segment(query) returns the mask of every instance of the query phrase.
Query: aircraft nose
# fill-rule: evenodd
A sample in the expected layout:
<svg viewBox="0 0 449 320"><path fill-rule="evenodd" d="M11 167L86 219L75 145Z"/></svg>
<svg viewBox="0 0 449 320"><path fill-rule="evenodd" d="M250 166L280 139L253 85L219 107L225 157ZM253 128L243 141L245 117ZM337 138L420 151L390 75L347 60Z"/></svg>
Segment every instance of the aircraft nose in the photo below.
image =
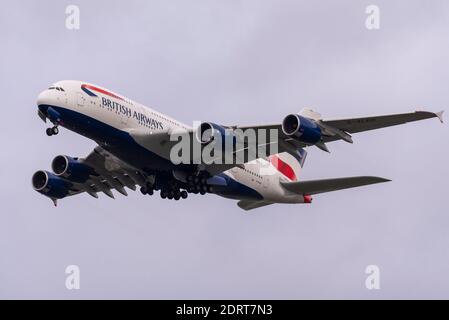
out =
<svg viewBox="0 0 449 320"><path fill-rule="evenodd" d="M42 105L48 105L50 101L50 99L49 90L44 90L46 91L43 91L38 95L37 102L38 107Z"/></svg>

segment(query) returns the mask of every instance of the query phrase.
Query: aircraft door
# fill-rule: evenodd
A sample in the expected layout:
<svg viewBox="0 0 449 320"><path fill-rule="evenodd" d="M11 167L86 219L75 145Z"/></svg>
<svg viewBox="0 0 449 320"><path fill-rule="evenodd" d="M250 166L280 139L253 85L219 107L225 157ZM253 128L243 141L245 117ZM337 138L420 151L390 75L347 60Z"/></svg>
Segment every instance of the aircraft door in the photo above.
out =
<svg viewBox="0 0 449 320"><path fill-rule="evenodd" d="M121 106L118 111L120 120L120 124L124 127L127 127L129 122L129 119L131 115L131 109L127 108L129 107Z"/></svg>
<svg viewBox="0 0 449 320"><path fill-rule="evenodd" d="M264 175L265 176L262 176L263 186L266 190L268 188L270 181L270 175Z"/></svg>
<svg viewBox="0 0 449 320"><path fill-rule="evenodd" d="M84 107L86 104L86 99L82 93L81 92L77 92L77 105L80 107Z"/></svg>

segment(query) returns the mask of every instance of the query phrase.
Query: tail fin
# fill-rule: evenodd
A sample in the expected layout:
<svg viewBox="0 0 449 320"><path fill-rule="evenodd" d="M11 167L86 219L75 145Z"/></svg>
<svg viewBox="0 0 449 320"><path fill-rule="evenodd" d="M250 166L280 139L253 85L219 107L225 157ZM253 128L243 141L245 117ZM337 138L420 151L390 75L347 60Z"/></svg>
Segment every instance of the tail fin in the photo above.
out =
<svg viewBox="0 0 449 320"><path fill-rule="evenodd" d="M282 174L290 180L293 181L297 181L299 178L307 156L307 152L303 149L299 147L297 154L293 154L284 152L270 156L270 161L273 166Z"/></svg>

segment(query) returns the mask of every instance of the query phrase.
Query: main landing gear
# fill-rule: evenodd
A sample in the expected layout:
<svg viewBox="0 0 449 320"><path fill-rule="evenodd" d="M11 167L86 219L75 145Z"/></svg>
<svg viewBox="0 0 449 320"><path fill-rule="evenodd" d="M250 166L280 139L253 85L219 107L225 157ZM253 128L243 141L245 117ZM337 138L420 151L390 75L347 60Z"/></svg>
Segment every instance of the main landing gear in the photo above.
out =
<svg viewBox="0 0 449 320"><path fill-rule="evenodd" d="M174 189L163 189L160 191L160 195L162 199L172 199L176 200L185 199L188 197L188 192L184 190ZM143 186L139 189L143 195L153 195L155 190L152 187L148 186Z"/></svg>
<svg viewBox="0 0 449 320"><path fill-rule="evenodd" d="M141 193L144 195L152 195L154 194L154 190L151 188L147 186L142 186L140 189Z"/></svg>
<svg viewBox="0 0 449 320"><path fill-rule="evenodd" d="M207 182L207 177L203 175L199 176L188 176L187 178L188 186L187 191L196 194L206 195L204 194L209 193L213 192L212 186L208 185Z"/></svg>
<svg viewBox="0 0 449 320"><path fill-rule="evenodd" d="M57 126L55 126L51 128L47 128L46 131L47 136L51 136L56 135L59 133L59 130Z"/></svg>
<svg viewBox="0 0 449 320"><path fill-rule="evenodd" d="M161 190L160 195L162 199L167 199L172 200L172 199L176 200L185 199L189 196L188 195L187 191L183 190L182 191L178 190L168 190L170 191L165 190Z"/></svg>
<svg viewBox="0 0 449 320"><path fill-rule="evenodd" d="M186 183L183 184L178 181L166 177L159 179L162 183L153 183L149 183L145 185L140 188L141 193L145 195L153 195L155 191L160 191L160 196L162 199L177 200L175 201L188 198L189 193L205 195L205 194L214 192L213 187L207 184L208 177L204 174L198 175L190 175L186 177Z"/></svg>

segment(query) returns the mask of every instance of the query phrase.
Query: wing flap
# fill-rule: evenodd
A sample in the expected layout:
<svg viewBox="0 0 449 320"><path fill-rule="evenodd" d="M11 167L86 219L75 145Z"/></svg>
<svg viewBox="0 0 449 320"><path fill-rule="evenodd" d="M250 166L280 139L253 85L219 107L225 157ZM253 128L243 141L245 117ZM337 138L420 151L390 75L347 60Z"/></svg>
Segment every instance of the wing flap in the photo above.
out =
<svg viewBox="0 0 449 320"><path fill-rule="evenodd" d="M391 181L384 178L369 176L359 176L357 177L349 177L329 179L316 180L297 182L281 182L281 185L286 189L292 192L305 195L311 195L328 192L351 188L380 183Z"/></svg>

